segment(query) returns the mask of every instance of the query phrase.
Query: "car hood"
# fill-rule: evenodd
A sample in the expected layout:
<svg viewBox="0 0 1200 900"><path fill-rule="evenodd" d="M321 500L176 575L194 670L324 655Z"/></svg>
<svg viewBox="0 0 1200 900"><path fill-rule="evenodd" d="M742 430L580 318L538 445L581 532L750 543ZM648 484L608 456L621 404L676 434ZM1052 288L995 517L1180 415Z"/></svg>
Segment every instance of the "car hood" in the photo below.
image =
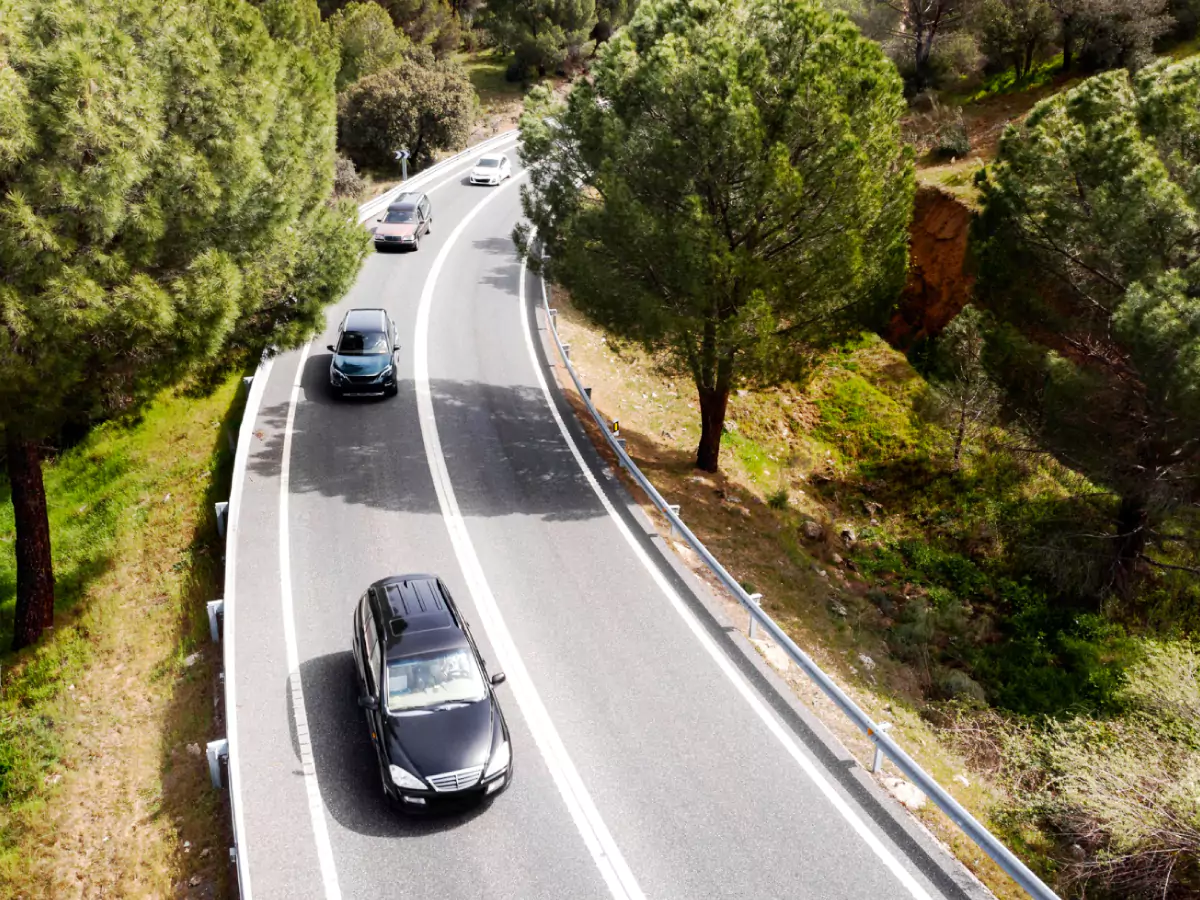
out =
<svg viewBox="0 0 1200 900"><path fill-rule="evenodd" d="M382 223L377 226L375 233L378 236L411 236L415 233L416 223Z"/></svg>
<svg viewBox="0 0 1200 900"><path fill-rule="evenodd" d="M337 355L333 357L332 368L346 375L379 375L391 362L391 357L386 354L360 355Z"/></svg>
<svg viewBox="0 0 1200 900"><path fill-rule="evenodd" d="M425 777L487 764L489 758L498 721L491 697L476 702L443 710L419 711L387 717L385 725L389 760L410 769L416 774Z"/></svg>

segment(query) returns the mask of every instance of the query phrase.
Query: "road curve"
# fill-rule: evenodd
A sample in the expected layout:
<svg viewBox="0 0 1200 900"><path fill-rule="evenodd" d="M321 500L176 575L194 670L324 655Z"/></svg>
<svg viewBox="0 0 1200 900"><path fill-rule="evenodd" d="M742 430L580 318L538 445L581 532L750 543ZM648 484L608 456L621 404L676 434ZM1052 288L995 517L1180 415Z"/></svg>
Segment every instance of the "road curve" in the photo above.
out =
<svg viewBox="0 0 1200 900"><path fill-rule="evenodd" d="M520 215L517 185L483 189L464 183L470 160L429 180L434 226L417 253L371 255L346 299L328 314L329 330L305 349L278 357L268 375L254 429L239 512L234 642L241 840L252 900L316 898L679 898L961 898L983 896L982 889L905 817L790 699L778 694L751 651L721 623L705 591L662 556L658 539L587 443L554 385L532 301L541 290L521 267L509 236ZM510 675L499 693L511 726L516 774L512 786L484 811L445 819L406 820L385 804L356 696L349 643L351 609L368 582L408 570L440 573L473 625L484 656ZM328 342L346 308L383 305L397 321L401 338L400 393L394 400L334 402L327 391Z"/></svg>

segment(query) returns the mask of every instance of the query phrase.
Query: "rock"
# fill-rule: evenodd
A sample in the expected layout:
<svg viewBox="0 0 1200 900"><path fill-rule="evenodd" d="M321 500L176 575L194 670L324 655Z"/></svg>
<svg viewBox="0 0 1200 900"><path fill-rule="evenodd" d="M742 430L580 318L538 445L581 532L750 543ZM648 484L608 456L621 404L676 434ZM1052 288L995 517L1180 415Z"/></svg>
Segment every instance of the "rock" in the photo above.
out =
<svg viewBox="0 0 1200 900"><path fill-rule="evenodd" d="M748 390L744 389L737 389L737 397L744 397L748 395Z"/></svg>
<svg viewBox="0 0 1200 900"><path fill-rule="evenodd" d="M958 773L953 776L953 780L957 781L966 787L970 787L970 782L966 776L962 773Z"/></svg>
<svg viewBox="0 0 1200 900"><path fill-rule="evenodd" d="M848 616L848 611L845 606L833 600L830 605L831 611L836 615L843 618Z"/></svg>
<svg viewBox="0 0 1200 900"><path fill-rule="evenodd" d="M851 545L856 542L857 538L853 527L849 525L843 525L840 530L840 537L847 546Z"/></svg>
<svg viewBox="0 0 1200 900"><path fill-rule="evenodd" d="M885 777L882 782L895 799L911 811L917 811L925 806L927 799L923 792L911 784L897 777Z"/></svg>
<svg viewBox="0 0 1200 900"><path fill-rule="evenodd" d="M829 577L826 571L818 565L814 564L813 568L814 572L820 577L825 578Z"/></svg>
<svg viewBox="0 0 1200 900"><path fill-rule="evenodd" d="M200 854L200 858L207 858L211 853L211 848L203 848Z"/></svg>
<svg viewBox="0 0 1200 900"><path fill-rule="evenodd" d="M189 668L196 664L201 659L201 655L199 652L195 652L186 657L182 663L185 668Z"/></svg>
<svg viewBox="0 0 1200 900"><path fill-rule="evenodd" d="M845 562L843 558L837 553L835 552L831 554L830 559L833 565L838 566L842 566Z"/></svg>
<svg viewBox="0 0 1200 900"><path fill-rule="evenodd" d="M1086 859L1086 852L1078 843L1072 844L1068 851L1071 857L1076 861L1081 862Z"/></svg>
<svg viewBox="0 0 1200 900"><path fill-rule="evenodd" d="M859 653L858 658L863 667L869 672L873 671L876 667L875 661L869 656L864 653Z"/></svg>
<svg viewBox="0 0 1200 900"><path fill-rule="evenodd" d="M202 755L202 751L200 745L197 743L189 743L186 748L189 755L198 757Z"/></svg>
<svg viewBox="0 0 1200 900"><path fill-rule="evenodd" d="M192 887L197 887L201 884L203 879L200 875L193 875L189 880L188 884Z"/></svg>
<svg viewBox="0 0 1200 900"><path fill-rule="evenodd" d="M815 541L821 540L824 534L822 526L817 521L809 520L804 522L801 528L802 533L806 540Z"/></svg>

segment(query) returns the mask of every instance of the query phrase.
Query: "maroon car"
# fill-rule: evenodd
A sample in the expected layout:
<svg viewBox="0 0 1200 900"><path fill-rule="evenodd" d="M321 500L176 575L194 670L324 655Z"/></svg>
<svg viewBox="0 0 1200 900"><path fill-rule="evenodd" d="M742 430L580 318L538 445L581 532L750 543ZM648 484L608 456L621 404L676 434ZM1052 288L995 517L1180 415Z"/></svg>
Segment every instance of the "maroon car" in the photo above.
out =
<svg viewBox="0 0 1200 900"><path fill-rule="evenodd" d="M374 242L377 249L390 248L418 249L421 238L429 232L432 219L431 205L427 195L420 193L406 193L398 196L388 207L385 214L376 220L376 226L374 232Z"/></svg>

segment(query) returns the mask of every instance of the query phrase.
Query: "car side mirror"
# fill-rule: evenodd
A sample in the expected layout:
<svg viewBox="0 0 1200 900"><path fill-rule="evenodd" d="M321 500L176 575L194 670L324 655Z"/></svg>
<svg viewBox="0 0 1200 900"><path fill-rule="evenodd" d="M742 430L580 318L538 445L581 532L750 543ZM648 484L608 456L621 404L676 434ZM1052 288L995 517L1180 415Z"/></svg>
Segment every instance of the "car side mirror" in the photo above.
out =
<svg viewBox="0 0 1200 900"><path fill-rule="evenodd" d="M399 351L401 348L401 344L398 342L396 342L393 347L394 352L395 351Z"/></svg>
<svg viewBox="0 0 1200 900"><path fill-rule="evenodd" d="M491 676L490 680L492 685L497 686L506 681L506 675L502 672L497 672Z"/></svg>
<svg viewBox="0 0 1200 900"><path fill-rule="evenodd" d="M379 708L379 704L377 698L370 696L360 696L358 702L361 708L373 711L377 711Z"/></svg>
<svg viewBox="0 0 1200 900"><path fill-rule="evenodd" d="M383 221L383 219L382 218L378 218L374 221L377 223L382 223Z"/></svg>
<svg viewBox="0 0 1200 900"><path fill-rule="evenodd" d="M327 349L331 352L337 353L336 352L334 345L327 345Z"/></svg>

